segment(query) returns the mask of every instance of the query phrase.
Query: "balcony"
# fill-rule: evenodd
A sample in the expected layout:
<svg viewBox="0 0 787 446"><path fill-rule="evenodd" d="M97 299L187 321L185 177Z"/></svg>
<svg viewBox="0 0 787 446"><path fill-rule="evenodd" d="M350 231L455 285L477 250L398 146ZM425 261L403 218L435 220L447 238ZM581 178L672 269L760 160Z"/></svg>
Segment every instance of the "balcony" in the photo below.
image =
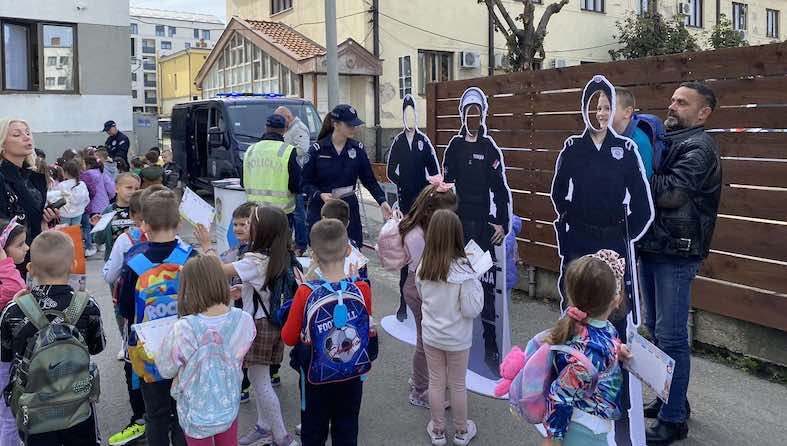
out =
<svg viewBox="0 0 787 446"><path fill-rule="evenodd" d="M157 104L157 99L156 97L152 97L146 96L145 99L145 104Z"/></svg>
<svg viewBox="0 0 787 446"><path fill-rule="evenodd" d="M151 87L155 88L157 84L155 80L145 80L144 82L144 86L147 87Z"/></svg>
<svg viewBox="0 0 787 446"><path fill-rule="evenodd" d="M155 54L156 52L156 51L155 47L143 46L142 49L142 53L147 54Z"/></svg>
<svg viewBox="0 0 787 446"><path fill-rule="evenodd" d="M156 64L154 63L150 63L147 62L143 63L143 69L149 71L156 71Z"/></svg>

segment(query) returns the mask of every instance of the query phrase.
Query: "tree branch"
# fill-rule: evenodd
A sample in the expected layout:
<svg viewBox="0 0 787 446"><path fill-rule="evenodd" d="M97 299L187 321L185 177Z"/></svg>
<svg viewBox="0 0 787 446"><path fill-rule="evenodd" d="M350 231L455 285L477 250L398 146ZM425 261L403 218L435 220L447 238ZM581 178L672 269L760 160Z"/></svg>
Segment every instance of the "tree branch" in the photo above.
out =
<svg viewBox="0 0 787 446"><path fill-rule="evenodd" d="M515 22L511 17L507 11L501 0L492 0L497 7L506 22L507 23L512 34L516 34L518 28ZM563 0L567 2L569 0Z"/></svg>
<svg viewBox="0 0 787 446"><path fill-rule="evenodd" d="M570 1L568 0L562 0L558 3L553 3L548 6L544 12L540 20L536 31L536 35L541 37L545 36L548 23L552 15L560 12L563 7Z"/></svg>
<svg viewBox="0 0 787 446"><path fill-rule="evenodd" d="M492 4L492 0L484 0L484 2L487 6L489 13L493 19L498 29L503 35L507 42L510 37L510 34L507 29L502 23L498 17L494 9L494 5Z"/></svg>

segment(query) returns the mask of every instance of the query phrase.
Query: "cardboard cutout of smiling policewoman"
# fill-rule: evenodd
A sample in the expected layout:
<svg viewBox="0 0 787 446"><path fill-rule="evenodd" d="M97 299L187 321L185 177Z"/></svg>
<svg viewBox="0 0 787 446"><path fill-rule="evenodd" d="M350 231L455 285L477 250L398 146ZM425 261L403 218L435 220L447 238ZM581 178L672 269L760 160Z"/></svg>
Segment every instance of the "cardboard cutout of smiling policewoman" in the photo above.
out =
<svg viewBox="0 0 787 446"><path fill-rule="evenodd" d="M586 127L582 135L568 137L557 160L551 193L553 204L558 216L555 225L561 262L560 290L562 311L566 308L564 292L564 274L569 263L584 255L594 253L601 249L612 249L626 259L625 286L629 312L627 317L610 318L624 341L627 328L634 328L640 325L640 307L634 251L634 242L642 237L652 222L654 210L646 175L635 143L631 139L618 135L612 127L616 101L614 87L602 75L596 75L585 87L582 97L582 112ZM644 419L642 415L641 383L630 375L628 391L622 393L622 409L632 408L630 415L630 441L636 445L644 445ZM588 109L595 104L597 108L598 127L592 124ZM629 439L618 436L618 444L627 444ZM627 426L618 423L616 429L619 431Z"/></svg>
<svg viewBox="0 0 787 446"><path fill-rule="evenodd" d="M487 133L486 120L488 109L487 99L483 91L476 87L470 87L463 93L459 107L461 126L459 134L453 137L445 150L443 165L445 183L455 183L458 200L457 213L462 221L466 243L473 239L483 251L489 251L496 265L480 278L484 291L484 306L481 314L474 322L473 344L470 351L469 370L476 375L468 373L468 389L493 396L493 382L499 379L499 360L510 348L510 338L505 281L506 254L502 242L510 230L511 218L511 193L507 183L503 154L494 141ZM468 124L468 114L480 111L480 122L476 128Z"/></svg>

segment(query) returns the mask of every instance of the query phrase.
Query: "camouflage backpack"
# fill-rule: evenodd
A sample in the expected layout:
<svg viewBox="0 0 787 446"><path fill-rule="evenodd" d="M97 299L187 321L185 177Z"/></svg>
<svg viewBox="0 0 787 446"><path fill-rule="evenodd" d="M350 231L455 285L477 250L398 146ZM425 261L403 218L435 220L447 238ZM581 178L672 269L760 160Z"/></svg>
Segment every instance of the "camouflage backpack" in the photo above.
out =
<svg viewBox="0 0 787 446"><path fill-rule="evenodd" d="M17 297L15 303L38 331L28 342L23 358L13 366L11 381L5 392L6 401L16 419L18 430L27 435L68 429L88 419L92 412L91 404L97 401L100 391L98 369L91 360L87 345L76 325L89 301L89 296L83 292L75 292L71 302L65 311L50 310L42 311L36 298L30 293ZM51 322L47 316L55 316Z"/></svg>

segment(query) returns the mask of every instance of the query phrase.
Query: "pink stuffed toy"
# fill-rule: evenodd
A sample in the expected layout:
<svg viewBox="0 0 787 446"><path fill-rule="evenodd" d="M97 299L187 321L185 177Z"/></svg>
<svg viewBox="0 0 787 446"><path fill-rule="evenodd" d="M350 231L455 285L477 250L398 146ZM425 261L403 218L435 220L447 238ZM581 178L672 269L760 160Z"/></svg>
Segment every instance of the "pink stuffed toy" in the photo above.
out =
<svg viewBox="0 0 787 446"><path fill-rule="evenodd" d="M499 368L502 379L497 384L494 392L496 397L501 397L508 393L513 380L519 372L524 367L526 358L524 350L515 345L505 357L501 363Z"/></svg>

